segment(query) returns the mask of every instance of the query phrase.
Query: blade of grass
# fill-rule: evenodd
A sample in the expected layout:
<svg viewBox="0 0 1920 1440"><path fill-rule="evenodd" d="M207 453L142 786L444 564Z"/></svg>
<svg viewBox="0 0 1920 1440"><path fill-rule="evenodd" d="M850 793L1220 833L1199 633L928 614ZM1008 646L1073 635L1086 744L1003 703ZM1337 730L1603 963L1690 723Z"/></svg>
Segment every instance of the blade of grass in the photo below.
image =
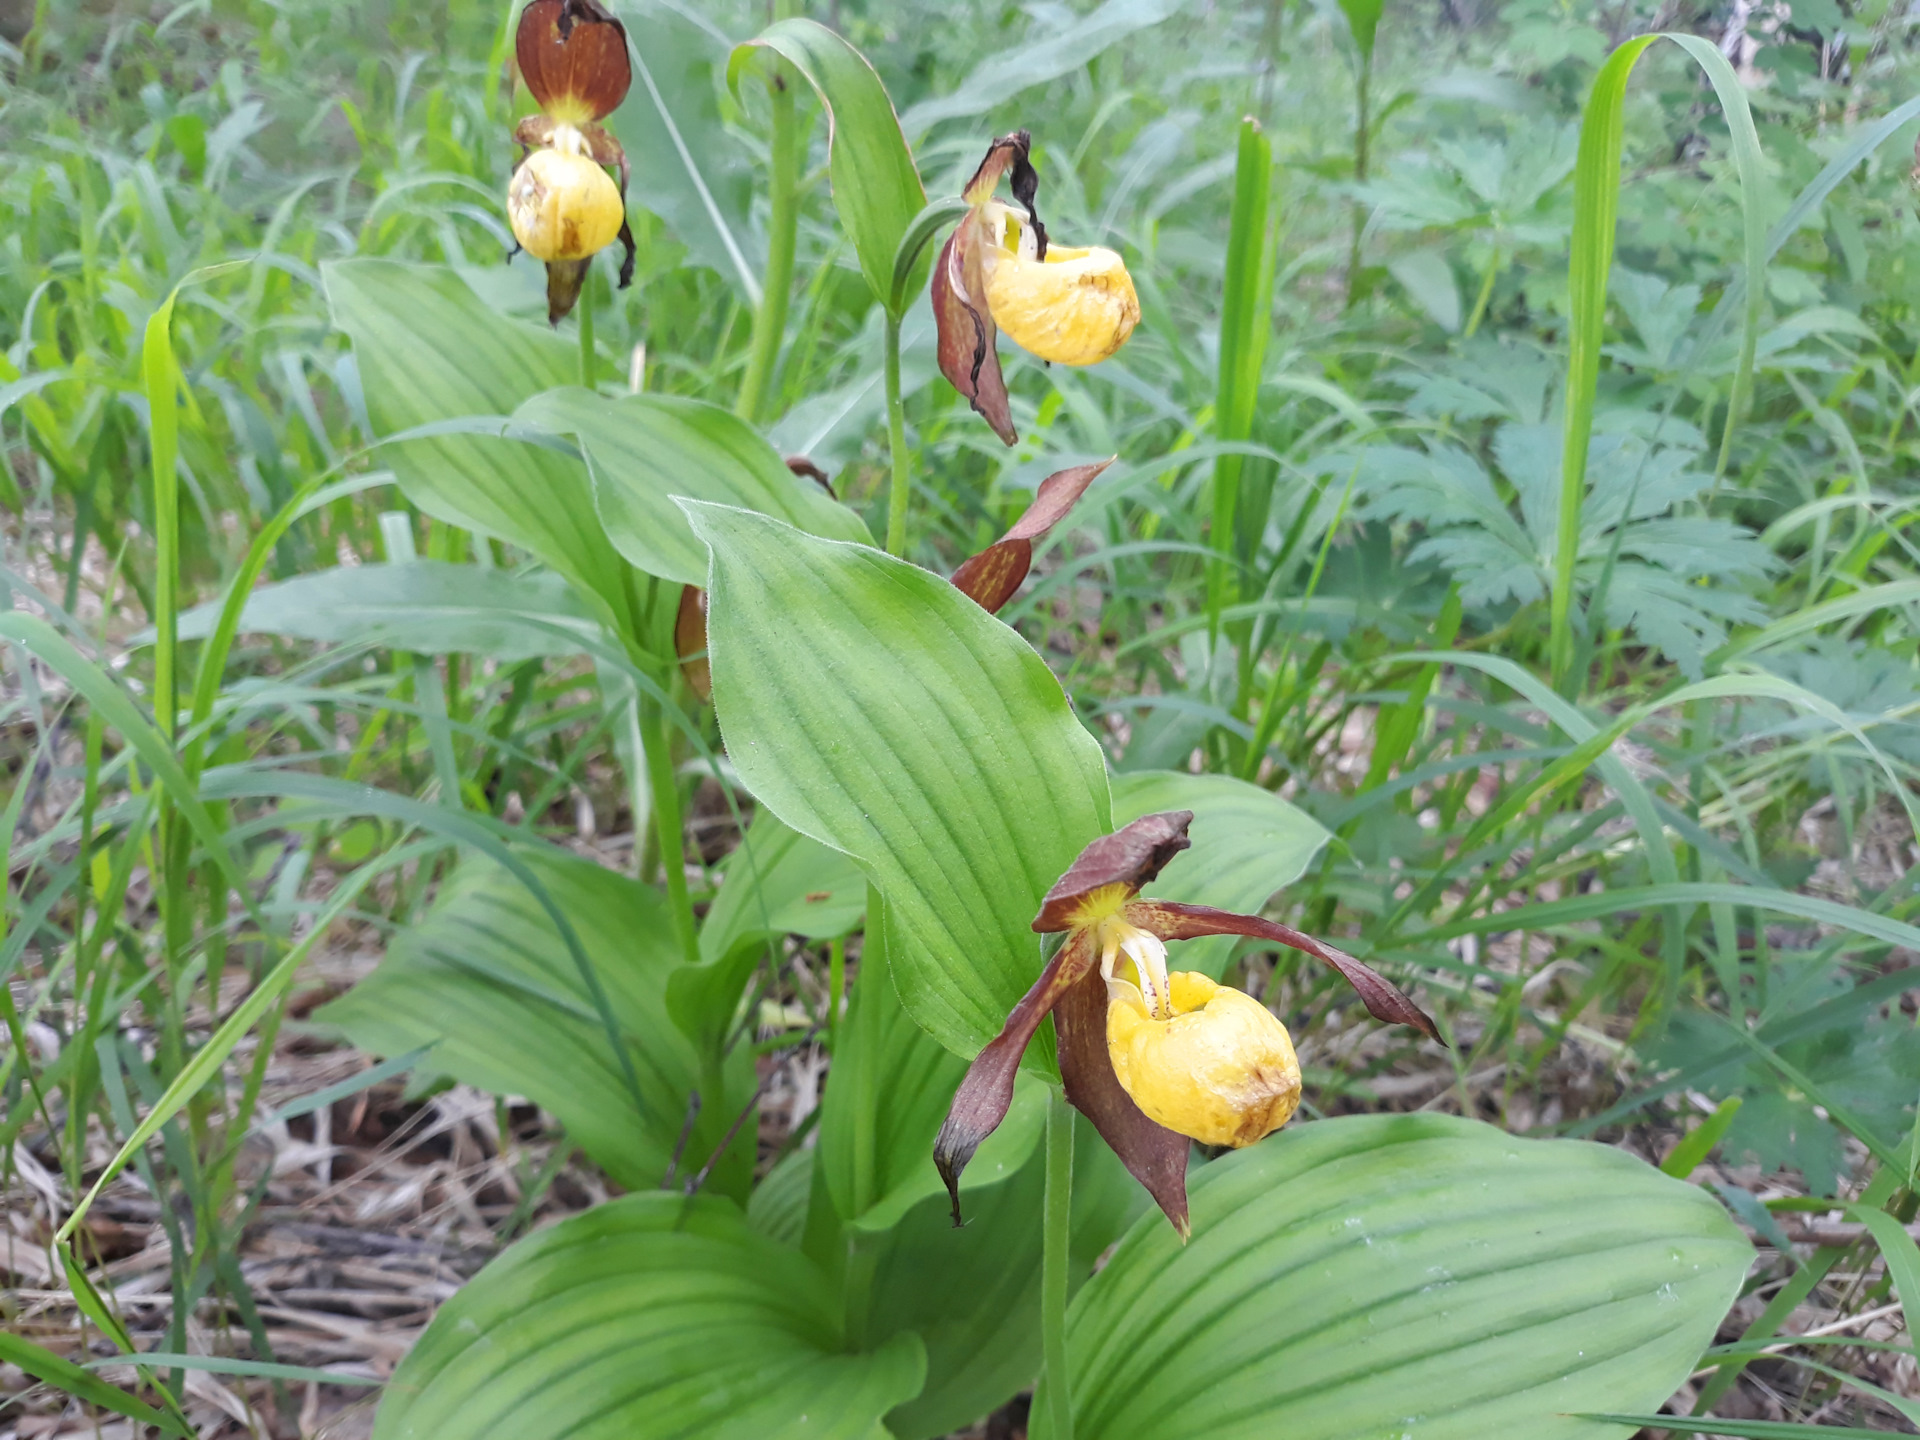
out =
<svg viewBox="0 0 1920 1440"><path fill-rule="evenodd" d="M1219 358L1214 407L1214 434L1220 442L1242 442L1250 437L1271 322L1272 228L1270 222L1271 144L1258 122L1247 116L1240 124L1220 326ZM1221 453L1214 464L1211 543L1218 556L1208 569L1209 635L1216 644L1220 637L1220 613L1235 575L1236 518L1244 456L1237 451Z"/></svg>
<svg viewBox="0 0 1920 1440"><path fill-rule="evenodd" d="M0 1358L16 1366L30 1375L88 1403L158 1429L167 1434L190 1440L194 1432L190 1426L172 1416L161 1412L58 1355L19 1336L0 1330Z"/></svg>
<svg viewBox="0 0 1920 1440"><path fill-rule="evenodd" d="M1761 161L1758 139L1742 87L1727 61L1711 43L1695 36L1671 32L1637 37L1622 44L1597 73L1583 117L1575 173L1574 223L1569 268L1569 355L1565 389L1565 418L1554 577L1550 601L1550 668L1555 689L1567 694L1574 688L1572 606L1589 444L1591 440L1620 187L1626 84L1636 61L1657 40L1666 37L1682 47L1702 66L1720 101L1731 135L1736 168L1741 180L1746 274L1757 279L1765 268L1766 240L1759 216ZM1750 386L1764 291L1758 283L1749 285L1740 363L1736 372L1716 474L1723 473L1733 432Z"/></svg>

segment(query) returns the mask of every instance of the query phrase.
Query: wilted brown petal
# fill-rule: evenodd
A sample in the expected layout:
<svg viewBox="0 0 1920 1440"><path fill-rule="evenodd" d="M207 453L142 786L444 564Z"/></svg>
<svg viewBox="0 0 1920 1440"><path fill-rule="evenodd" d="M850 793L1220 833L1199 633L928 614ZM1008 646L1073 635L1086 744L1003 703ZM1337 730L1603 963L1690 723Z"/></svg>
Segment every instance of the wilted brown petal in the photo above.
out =
<svg viewBox="0 0 1920 1440"><path fill-rule="evenodd" d="M1032 556L1032 543L1024 538L1002 540L964 561L951 578L951 583L990 614L995 613L1017 592L1030 568Z"/></svg>
<svg viewBox="0 0 1920 1440"><path fill-rule="evenodd" d="M1070 512L1095 479L1114 463L1116 456L1102 461L1068 468L1048 476L1037 489L1034 502L1008 532L1006 538L1039 539Z"/></svg>
<svg viewBox="0 0 1920 1440"><path fill-rule="evenodd" d="M952 583L990 613L996 613L1017 591L1031 566L1033 540L1044 536L1051 527L1067 515L1095 478L1114 462L1112 458L1095 464L1072 467L1048 476L1039 486L1033 503L1001 540L965 561L953 574Z"/></svg>
<svg viewBox="0 0 1920 1440"><path fill-rule="evenodd" d="M963 1170L981 1144L1003 1120L1011 1104L1015 1078L1022 1055L1042 1021L1075 982L1093 969L1094 956L1089 936L1073 936L1047 963L1036 982L1010 1013L1000 1034L979 1052L959 1086L935 1142L934 1159L950 1193L955 1227L962 1225L958 1183Z"/></svg>
<svg viewBox="0 0 1920 1440"><path fill-rule="evenodd" d="M516 35L516 61L529 90L541 108L571 121L570 111L579 111L579 119L598 120L611 113L623 101L632 80L625 27L596 0L533 0L522 12Z"/></svg>
<svg viewBox="0 0 1920 1440"><path fill-rule="evenodd" d="M547 294L550 325L555 326L573 309L578 300L590 263L590 257L585 259L547 262Z"/></svg>
<svg viewBox="0 0 1920 1440"><path fill-rule="evenodd" d="M820 466L809 457L804 455L786 455L783 462L794 475L810 479L817 483L830 498L837 499L830 477Z"/></svg>
<svg viewBox="0 0 1920 1440"><path fill-rule="evenodd" d="M990 199L999 179L1010 172L1010 189L1028 214L1028 220L1035 232L1037 258L1045 259L1048 243L1047 231L1037 212L1038 176L1030 161L1031 133L1024 129L992 141L982 162L961 193L969 203L977 206Z"/></svg>
<svg viewBox="0 0 1920 1440"><path fill-rule="evenodd" d="M942 374L989 424L1006 445L1016 444L1018 436L1011 419L1010 405L996 350L997 331L984 303L985 285L977 251L981 242L979 220L970 213L956 229L943 248L933 272L930 296L937 327L937 357Z"/></svg>
<svg viewBox="0 0 1920 1440"><path fill-rule="evenodd" d="M1113 1066L1107 1043L1108 992L1099 971L1090 968L1056 1005L1054 1011L1061 1071L1067 1099L1091 1121L1100 1135L1152 1197L1185 1240L1190 1233L1185 1177L1190 1146L1187 1138L1149 1119L1121 1086Z"/></svg>
<svg viewBox="0 0 1920 1440"><path fill-rule="evenodd" d="M1151 882L1174 856L1191 846L1187 831L1194 817L1191 811L1175 811L1144 816L1088 845L1046 895L1031 928L1043 933L1071 928L1079 901L1091 891L1121 883L1133 892Z"/></svg>
<svg viewBox="0 0 1920 1440"><path fill-rule="evenodd" d="M536 113L522 117L516 124L513 133L513 139L520 145L529 149L545 148L552 144L557 124L551 118L543 114Z"/></svg>
<svg viewBox="0 0 1920 1440"><path fill-rule="evenodd" d="M691 585L683 587L676 616L675 633L676 654L680 658L682 673L690 688L704 701L712 698L711 670L707 654L707 594L704 589Z"/></svg>
<svg viewBox="0 0 1920 1440"><path fill-rule="evenodd" d="M1135 900L1126 905L1126 919L1167 941L1231 934L1267 940L1307 953L1335 968L1356 991L1370 1013L1382 1022L1408 1024L1444 1044L1433 1020L1397 987L1359 960L1302 932L1259 917L1241 915L1205 906L1153 900Z"/></svg>

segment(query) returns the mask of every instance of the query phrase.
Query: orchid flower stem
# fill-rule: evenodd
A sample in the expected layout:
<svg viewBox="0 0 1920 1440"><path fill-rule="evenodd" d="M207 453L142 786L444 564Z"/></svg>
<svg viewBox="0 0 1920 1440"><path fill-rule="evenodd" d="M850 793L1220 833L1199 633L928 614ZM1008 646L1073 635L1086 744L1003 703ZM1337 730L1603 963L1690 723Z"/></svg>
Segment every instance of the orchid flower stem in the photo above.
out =
<svg viewBox="0 0 1920 1440"><path fill-rule="evenodd" d="M1046 1165L1043 1221L1042 1336L1052 1440L1073 1440L1073 1423L1066 1339L1066 1325L1073 1156L1073 1113L1060 1088L1051 1090L1046 1133Z"/></svg>
<svg viewBox="0 0 1920 1440"><path fill-rule="evenodd" d="M885 368L885 390L888 415L891 470L886 547L888 554L904 557L907 545L907 515L910 489L900 374L900 319L889 314L886 327Z"/></svg>
<svg viewBox="0 0 1920 1440"><path fill-rule="evenodd" d="M597 371L593 316L594 287L592 271L590 267L582 283L578 306L580 347L580 384L589 391L596 387Z"/></svg>
<svg viewBox="0 0 1920 1440"><path fill-rule="evenodd" d="M834 1051L845 991L846 937L841 935L830 942L829 966L830 970L828 1007L826 1029L826 1047L830 1056Z"/></svg>
<svg viewBox="0 0 1920 1440"><path fill-rule="evenodd" d="M697 932L687 883L682 831L682 812L670 746L671 734L661 701L643 693L639 698L639 720L659 854L666 881L669 905L677 938L687 963L700 963Z"/></svg>
<svg viewBox="0 0 1920 1440"><path fill-rule="evenodd" d="M795 116L795 98L791 75L783 68L775 68L768 81L771 100L769 249L760 304L755 313L749 357L735 409L749 423L758 424L763 419L786 327L795 262L798 200L798 132Z"/></svg>

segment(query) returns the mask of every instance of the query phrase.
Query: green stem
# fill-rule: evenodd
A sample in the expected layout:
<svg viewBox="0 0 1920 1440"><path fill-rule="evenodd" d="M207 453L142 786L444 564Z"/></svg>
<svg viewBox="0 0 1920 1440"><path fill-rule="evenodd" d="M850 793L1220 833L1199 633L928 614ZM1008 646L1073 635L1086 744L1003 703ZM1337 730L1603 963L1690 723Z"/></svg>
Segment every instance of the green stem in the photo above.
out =
<svg viewBox="0 0 1920 1440"><path fill-rule="evenodd" d="M1502 264L1502 255L1497 245L1493 250L1484 274L1482 284L1471 312L1462 333L1464 338L1471 338L1476 332L1485 315L1495 283Z"/></svg>
<svg viewBox="0 0 1920 1440"><path fill-rule="evenodd" d="M590 390L595 388L597 371L593 316L593 273L590 267L583 278L578 306L580 347L580 384Z"/></svg>
<svg viewBox="0 0 1920 1440"><path fill-rule="evenodd" d="M650 789L656 841L665 876L675 931L687 963L699 964L700 952L686 875L682 833L682 812L670 747L670 732L661 703L644 693L638 698L639 720Z"/></svg>
<svg viewBox="0 0 1920 1440"><path fill-rule="evenodd" d="M1073 1151L1073 1113L1060 1089L1051 1090L1046 1132L1046 1166L1043 1229L1042 1322L1043 1353L1053 1440L1073 1440L1073 1422L1066 1338L1066 1328Z"/></svg>
<svg viewBox="0 0 1920 1440"><path fill-rule="evenodd" d="M1356 182L1364 182L1369 176L1371 48L1363 52L1357 78L1357 114L1354 142L1354 177ZM1346 303L1351 306L1355 298L1360 268L1361 246L1365 209L1362 201L1354 200L1352 208L1352 227L1348 268Z"/></svg>
<svg viewBox="0 0 1920 1440"><path fill-rule="evenodd" d="M846 938L842 936L833 939L830 943L829 1001L826 1025L828 1054L834 1053L838 1027L845 989Z"/></svg>
<svg viewBox="0 0 1920 1440"><path fill-rule="evenodd" d="M886 548L889 555L904 556L907 543L907 513L910 488L900 376L900 321L891 315L887 318L885 356L885 390L888 415L891 470Z"/></svg>
<svg viewBox="0 0 1920 1440"><path fill-rule="evenodd" d="M851 1062L855 1092L852 1143L852 1218L862 1216L877 1200L877 1094L875 1088L874 1060L883 1053L884 1041L881 988L890 985L884 945L884 902L877 887L868 885L866 923L851 1019L858 1029L853 1044L859 1048L858 1058Z"/></svg>
<svg viewBox="0 0 1920 1440"><path fill-rule="evenodd" d="M795 120L795 96L787 71L776 68L768 81L772 104L772 125L770 139L770 219L769 250L761 302L755 314L749 359L735 407L741 417L756 424L762 421L786 326L795 261L798 200L798 132Z"/></svg>

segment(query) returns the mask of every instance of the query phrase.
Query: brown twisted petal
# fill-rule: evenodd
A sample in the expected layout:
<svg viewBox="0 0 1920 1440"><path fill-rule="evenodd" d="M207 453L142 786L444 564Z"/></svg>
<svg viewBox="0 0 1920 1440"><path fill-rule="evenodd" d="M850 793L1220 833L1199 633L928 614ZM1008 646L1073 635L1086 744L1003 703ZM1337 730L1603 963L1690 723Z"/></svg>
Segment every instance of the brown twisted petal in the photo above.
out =
<svg viewBox="0 0 1920 1440"><path fill-rule="evenodd" d="M1397 987L1359 960L1302 932L1259 917L1240 915L1211 907L1154 900L1130 900L1123 911L1127 920L1167 941L1231 934L1267 940L1311 955L1336 969L1356 991L1371 1015L1384 1022L1407 1024L1445 1045L1432 1019Z"/></svg>
<svg viewBox="0 0 1920 1440"><path fill-rule="evenodd" d="M1010 172L1010 189L1027 212L1027 218L1035 232L1037 247L1036 258L1044 260L1048 245L1046 229L1037 212L1038 176L1030 161L1031 133L1023 129L993 140L981 164L962 191L963 198L976 207L989 200L999 180Z"/></svg>
<svg viewBox="0 0 1920 1440"><path fill-rule="evenodd" d="M1017 591L1031 566L1032 544L1068 514L1094 480L1118 458L1113 456L1103 462L1069 468L1048 476L1038 488L1033 503L1001 540L965 561L952 575L952 583L990 613L996 613Z"/></svg>
<svg viewBox="0 0 1920 1440"><path fill-rule="evenodd" d="M989 424L1006 445L1015 445L1018 437L1011 418L1010 404L996 349L997 330L985 304L986 283L982 259L983 246L992 243L977 212L970 212L959 224L942 249L932 275L931 300L937 328L937 358L942 374Z"/></svg>
<svg viewBox="0 0 1920 1440"><path fill-rule="evenodd" d="M1149 1119L1119 1083L1108 1046L1108 990L1099 970L1090 968L1068 991L1054 1009L1061 1072L1068 1101L1087 1117L1107 1144L1154 1199L1185 1241L1190 1232L1185 1176L1190 1146L1188 1138Z"/></svg>
<svg viewBox="0 0 1920 1440"><path fill-rule="evenodd" d="M1073 928L1079 903L1089 892L1113 885L1124 885L1133 893L1152 881L1173 857L1190 846L1187 831L1194 817L1189 810L1146 815L1088 845L1046 895L1031 928L1043 934Z"/></svg>
<svg viewBox="0 0 1920 1440"><path fill-rule="evenodd" d="M979 1052L959 1086L934 1144L934 1160L951 1196L954 1226L962 1225L958 1184L961 1173L981 1144L1002 1122L1011 1104L1015 1077L1023 1054L1042 1021L1074 983L1094 970L1095 956L1090 935L1075 935L1057 951L1028 992L1012 1009L1000 1033Z"/></svg>
<svg viewBox="0 0 1920 1440"><path fill-rule="evenodd" d="M516 35L516 61L529 90L541 109L572 123L603 118L619 106L631 84L631 65L624 26L597 0L533 0L522 12Z"/></svg>

